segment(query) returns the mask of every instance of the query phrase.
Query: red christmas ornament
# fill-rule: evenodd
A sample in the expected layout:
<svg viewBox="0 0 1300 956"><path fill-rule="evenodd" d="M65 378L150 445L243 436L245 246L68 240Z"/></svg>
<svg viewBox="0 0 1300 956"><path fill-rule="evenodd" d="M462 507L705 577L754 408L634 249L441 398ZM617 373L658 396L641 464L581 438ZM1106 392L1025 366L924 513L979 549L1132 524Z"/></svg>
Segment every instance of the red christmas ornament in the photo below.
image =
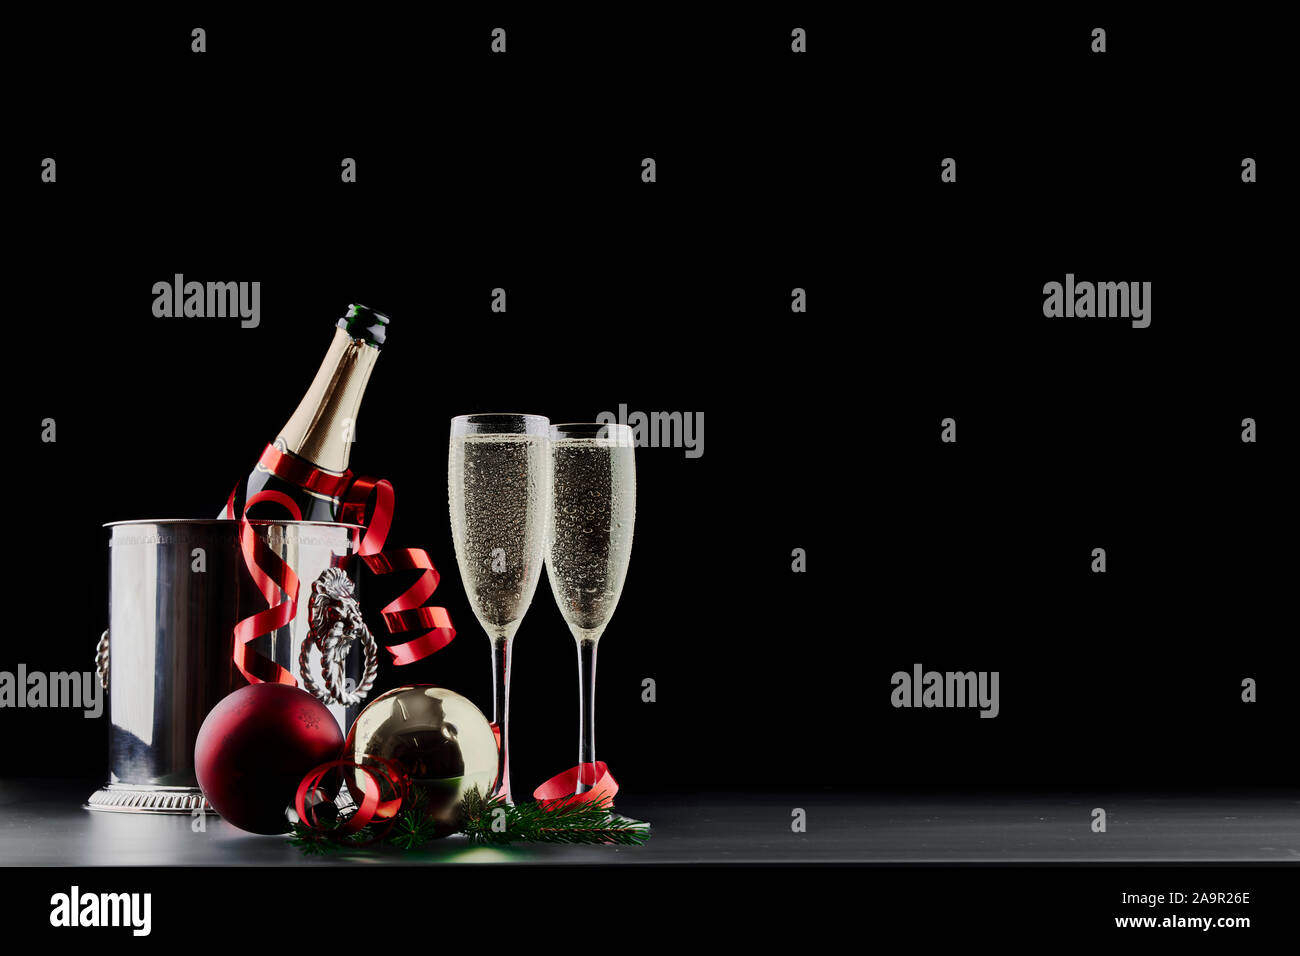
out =
<svg viewBox="0 0 1300 956"><path fill-rule="evenodd" d="M205 718L196 740L195 767L198 783L214 809L229 823L253 833L276 834L290 829L286 809L293 806L299 783L315 766L339 757L345 739L336 721L324 704L303 690L285 684L259 683L242 688L225 697Z"/></svg>

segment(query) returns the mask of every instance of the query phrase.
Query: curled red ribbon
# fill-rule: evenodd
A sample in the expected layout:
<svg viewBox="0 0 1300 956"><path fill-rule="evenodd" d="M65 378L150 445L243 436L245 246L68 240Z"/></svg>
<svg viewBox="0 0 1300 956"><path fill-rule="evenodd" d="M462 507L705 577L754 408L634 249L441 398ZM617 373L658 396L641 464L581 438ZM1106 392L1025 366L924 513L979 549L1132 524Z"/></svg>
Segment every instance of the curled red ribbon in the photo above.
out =
<svg viewBox="0 0 1300 956"><path fill-rule="evenodd" d="M376 575L402 570L418 570L423 572L414 584L381 610L386 627L392 635L428 628L427 632L402 644L386 646L395 665L405 665L427 657L449 644L456 634L446 608L422 606L437 588L440 578L427 552L414 547L381 552L392 524L395 495L390 481L366 477L354 478L350 471L337 475L325 472L268 444L258 463L280 479L333 498L346 490L341 513L342 521L363 526L365 535L355 542L357 554ZM301 512L294 500L283 492L267 490L250 497L238 519L241 550L246 567L270 607L238 622L234 629L233 662L249 683L276 682L298 686L293 674L266 656L253 653L249 645L253 640L288 624L295 617L301 584L295 572L260 540L246 516L249 508L260 501L274 501L286 508L294 520L301 520ZM225 517L234 518L235 489L226 503ZM365 514L373 498L373 512L368 521Z"/></svg>
<svg viewBox="0 0 1300 956"><path fill-rule="evenodd" d="M259 635L271 632L289 623L296 613L300 582L294 571L259 538L246 518L241 516L238 531L241 550L245 564L269 607L237 622L234 628L233 663L250 683L281 683L297 686L297 681L291 673L268 657L253 652L249 644ZM301 519L301 511L291 497L280 492L267 490L252 496L246 504L244 510L261 501L275 501L288 509L296 521ZM227 515L233 514L234 491L227 503ZM283 591L284 601L278 600Z"/></svg>
<svg viewBox="0 0 1300 956"><path fill-rule="evenodd" d="M390 527L395 498L391 482L359 477L351 487L344 502L342 516L345 521L364 526L366 531L356 550L373 574L382 575L401 570L419 570L423 572L412 586L381 609L381 614L390 633L395 635L425 629L426 633L402 644L386 646L396 666L415 662L440 650L452 641L456 633L446 609L440 606L426 607L423 603L436 591L440 578L426 551L416 548L396 549L381 553ZM375 502L373 514L367 524L365 511L372 497Z"/></svg>
<svg viewBox="0 0 1300 956"><path fill-rule="evenodd" d="M386 759L367 757L377 763L365 764L349 758L340 758L318 765L303 778L298 787L295 798L295 808L300 821L311 830L337 837L357 832L372 820L377 818L387 823L367 843L379 839L396 820L399 810L408 796L407 778ZM361 774L359 786L362 791L362 798L353 814L337 828L328 828L319 822L316 815L317 802L310 807L306 806L306 797L317 789L322 780L337 768L349 768ZM394 793L394 798L381 801L381 783L375 771L387 778ZM355 794L357 787L349 785L349 789Z"/></svg>
<svg viewBox="0 0 1300 956"><path fill-rule="evenodd" d="M533 797L549 809L572 804L588 802L604 797L612 800L620 786L610 773L604 761L577 765L547 780L534 790ZM575 792L580 782L591 785L591 789L579 794Z"/></svg>

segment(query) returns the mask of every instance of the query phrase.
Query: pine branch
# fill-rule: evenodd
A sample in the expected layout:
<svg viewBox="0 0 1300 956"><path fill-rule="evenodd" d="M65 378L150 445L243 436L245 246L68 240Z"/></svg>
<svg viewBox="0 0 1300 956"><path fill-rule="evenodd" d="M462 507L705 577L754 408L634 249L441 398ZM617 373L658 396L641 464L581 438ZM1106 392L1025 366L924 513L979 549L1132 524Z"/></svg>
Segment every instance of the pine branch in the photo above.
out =
<svg viewBox="0 0 1300 956"><path fill-rule="evenodd" d="M314 830L301 822L293 825L290 837L287 842L291 845L299 849L306 855L325 855L342 849L346 844L335 838L331 832Z"/></svg>
<svg viewBox="0 0 1300 956"><path fill-rule="evenodd" d="M476 788L465 797L461 806L460 829L474 844L500 846L524 842L572 845L642 845L649 836L649 825L614 817L608 796L581 803L541 802L509 805L500 797L485 799ZM419 788L413 788L406 804L382 842L407 851L420 849L436 837L441 827L439 821L428 814L426 794ZM333 833L338 823L322 832L298 823L289 842L306 854L324 854L374 839L378 831L375 824L370 824L353 834L340 838Z"/></svg>
<svg viewBox="0 0 1300 956"><path fill-rule="evenodd" d="M389 834L387 841L404 850L415 850L437 837L438 823L423 812L412 808L402 812Z"/></svg>
<svg viewBox="0 0 1300 956"><path fill-rule="evenodd" d="M609 797L602 797L595 800L578 803L538 803L508 804L499 798L467 804L463 830L472 842L488 845L505 845L522 842L580 845L642 845L649 836L649 826L613 817Z"/></svg>

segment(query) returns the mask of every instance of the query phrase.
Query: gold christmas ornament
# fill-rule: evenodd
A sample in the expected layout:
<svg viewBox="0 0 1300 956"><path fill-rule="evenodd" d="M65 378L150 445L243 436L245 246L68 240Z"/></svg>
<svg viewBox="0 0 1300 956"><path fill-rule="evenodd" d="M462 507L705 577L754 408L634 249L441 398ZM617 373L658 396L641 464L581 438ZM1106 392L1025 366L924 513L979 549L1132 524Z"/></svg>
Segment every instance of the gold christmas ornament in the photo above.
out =
<svg viewBox="0 0 1300 956"><path fill-rule="evenodd" d="M411 792L420 791L429 816L437 822L436 836L445 836L460 829L460 810L465 797L476 788L485 800L494 787L498 764L496 736L489 721L470 700L450 690L432 685L412 685L393 689L374 699L358 716L347 737L343 754L364 765L380 766L406 775ZM359 802L362 795L361 773L348 780L355 799ZM383 774L376 774L382 782L381 802L396 798Z"/></svg>

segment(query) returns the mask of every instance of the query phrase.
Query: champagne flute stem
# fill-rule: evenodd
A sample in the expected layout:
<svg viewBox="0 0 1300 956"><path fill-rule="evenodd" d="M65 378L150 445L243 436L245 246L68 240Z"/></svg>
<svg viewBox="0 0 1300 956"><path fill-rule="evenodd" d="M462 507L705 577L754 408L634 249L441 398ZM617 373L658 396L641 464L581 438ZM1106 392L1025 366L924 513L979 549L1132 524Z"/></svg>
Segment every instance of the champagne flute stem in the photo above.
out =
<svg viewBox="0 0 1300 956"><path fill-rule="evenodd" d="M513 803L510 786L509 761L509 702L511 650L512 637L493 636L492 641L493 667L493 723L499 735L498 772L494 795L499 795L508 803Z"/></svg>
<svg viewBox="0 0 1300 956"><path fill-rule="evenodd" d="M580 709L579 758L579 777L575 792L584 793L592 789L595 779L594 767L595 759L595 686L597 641L580 638L577 642L579 673Z"/></svg>

